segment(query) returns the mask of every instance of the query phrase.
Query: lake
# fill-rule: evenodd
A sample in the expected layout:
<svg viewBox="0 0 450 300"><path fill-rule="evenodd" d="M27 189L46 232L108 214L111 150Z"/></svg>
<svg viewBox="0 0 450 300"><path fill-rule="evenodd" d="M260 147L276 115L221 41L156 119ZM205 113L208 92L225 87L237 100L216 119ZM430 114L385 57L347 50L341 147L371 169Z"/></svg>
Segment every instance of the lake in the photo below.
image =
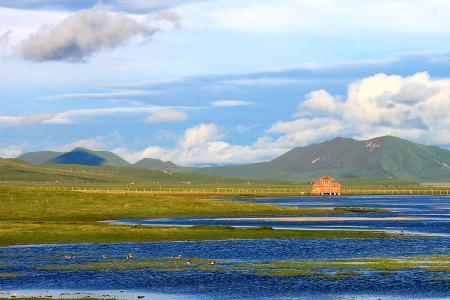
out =
<svg viewBox="0 0 450 300"><path fill-rule="evenodd" d="M0 278L0 289L5 297L14 292L19 295L64 297L95 296L107 298L112 296L127 299L135 299L141 295L146 299L320 299L450 299L450 277L448 272L430 272L414 269L385 274L381 272L364 271L347 278L321 278L313 276L293 277L266 277L244 270L225 272L212 268L201 270L164 271L146 268L89 270L67 270L45 269L46 266L72 266L95 263L101 264L106 261L127 262L125 257L131 253L133 262L142 262L157 258L168 258L179 254L184 258L195 258L217 261L218 265L227 263L255 265L265 261L277 261L310 260L382 257L404 257L434 255L450 255L449 226L449 197L416 197L355 197L321 198L254 199L238 200L308 207L367 207L392 209L388 216L419 216L422 220L400 221L345 221L311 222L245 221L217 220L213 218L191 219L166 219L165 224L191 226L195 223L246 226L272 225L276 227L303 228L313 229L318 228L402 230L436 235L424 238L354 239L328 239L244 240L181 242L25 246L0 248L0 273L16 273L24 276L12 278ZM141 220L125 223L160 224L163 220ZM366 216L363 214L352 214L352 216ZM385 217L376 213L373 217Z"/></svg>
<svg viewBox="0 0 450 300"><path fill-rule="evenodd" d="M304 197L282 198L248 199L238 199L237 201L272 204L284 206L297 206L307 208L325 208L348 207L379 208L388 209L390 213L376 214L357 213L341 215L331 214L327 217L333 217L333 220L321 221L321 219L313 220L305 217L305 222L298 218L283 218L283 222L278 218L261 218L253 217L244 219L240 218L173 218L138 220L123 220L113 222L124 224L158 226L162 225L179 226L206 225L219 225L248 227L271 226L278 229L316 229L329 230L333 229L346 230L382 230L390 232L398 232L445 236L450 236L450 196L356 196L354 197ZM334 221L334 217L341 218Z"/></svg>

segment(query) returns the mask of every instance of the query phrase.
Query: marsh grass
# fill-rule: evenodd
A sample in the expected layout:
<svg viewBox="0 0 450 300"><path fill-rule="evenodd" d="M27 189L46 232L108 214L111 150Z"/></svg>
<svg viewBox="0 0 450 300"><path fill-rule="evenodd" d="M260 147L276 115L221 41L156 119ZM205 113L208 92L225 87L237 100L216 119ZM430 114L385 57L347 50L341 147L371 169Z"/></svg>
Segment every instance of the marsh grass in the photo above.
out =
<svg viewBox="0 0 450 300"><path fill-rule="evenodd" d="M250 216L317 215L343 212L342 210L314 209L306 209L263 204L206 199L205 196L193 195L156 195L86 192L51 191L14 187L0 186L0 246L13 245L68 243L150 242L167 241L280 238L370 238L407 237L379 232L273 230L269 227L253 228L239 228L215 226L196 226L192 228L136 226L115 225L96 222L104 220L156 218L169 217Z"/></svg>
<svg viewBox="0 0 450 300"><path fill-rule="evenodd" d="M0 273L0 279L11 278L23 277L28 276L27 274L19 273Z"/></svg>
<svg viewBox="0 0 450 300"><path fill-rule="evenodd" d="M184 259L154 258L144 258L137 261L131 261L119 260L96 263L66 265L49 265L35 268L42 271L122 271L134 269L150 270L156 272L183 272L187 271L228 272L237 272L262 277L313 277L332 280L345 279L369 272L388 276L402 271L417 270L436 272L449 274L450 259L446 256L437 256L430 260L424 261L422 257L410 257L407 262L405 258L374 258L335 260L328 259L320 260L276 261L265 261L249 263L244 263L236 261L216 260L211 264L212 260L196 258Z"/></svg>

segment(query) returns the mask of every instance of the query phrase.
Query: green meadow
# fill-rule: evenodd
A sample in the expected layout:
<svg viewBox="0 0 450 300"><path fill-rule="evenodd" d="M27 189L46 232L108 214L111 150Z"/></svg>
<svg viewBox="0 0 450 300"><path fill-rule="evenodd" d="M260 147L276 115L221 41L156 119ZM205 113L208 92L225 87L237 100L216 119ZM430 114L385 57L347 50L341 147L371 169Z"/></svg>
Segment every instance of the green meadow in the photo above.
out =
<svg viewBox="0 0 450 300"><path fill-rule="evenodd" d="M109 193L36 190L26 188L2 186L0 190L0 245L63 243L143 242L189 240L247 239L262 238L380 238L397 236L381 232L335 231L315 231L273 230L269 228L238 229L230 227L200 226L191 228L175 227L152 227L117 225L99 222L105 220L174 217L234 216L307 215L319 215L337 213L355 212L354 208L337 210L296 208L208 199L199 195L150 195L135 193Z"/></svg>

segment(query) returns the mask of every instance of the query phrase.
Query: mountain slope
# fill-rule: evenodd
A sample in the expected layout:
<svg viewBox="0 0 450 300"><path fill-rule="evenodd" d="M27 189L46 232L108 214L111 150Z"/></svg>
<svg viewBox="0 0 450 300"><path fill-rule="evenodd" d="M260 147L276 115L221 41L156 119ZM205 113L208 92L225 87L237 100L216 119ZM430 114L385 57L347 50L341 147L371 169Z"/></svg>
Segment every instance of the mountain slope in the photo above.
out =
<svg viewBox="0 0 450 300"><path fill-rule="evenodd" d="M172 172L177 170L178 166L175 164L169 161L165 162L161 160L157 159L146 158L139 161L132 166L139 168L150 169L166 171L170 171Z"/></svg>
<svg viewBox="0 0 450 300"><path fill-rule="evenodd" d="M373 178L398 178L406 180L425 181L437 181L450 180L450 151L433 146L427 146L390 136L386 136L363 141L345 138L338 138L325 142L304 147L295 148L275 159L268 162L236 166L190 169L190 171L204 174L234 176L263 179L302 180L313 180L325 175L330 175L340 179Z"/></svg>
<svg viewBox="0 0 450 300"><path fill-rule="evenodd" d="M105 165L111 165L121 167L130 165L127 161L123 159L119 156L111 152L103 151L94 151L83 148L76 148L71 151L64 153L48 151L32 152L23 154L17 158L33 164L43 165L44 164L73 164L94 166Z"/></svg>
<svg viewBox="0 0 450 300"><path fill-rule="evenodd" d="M50 161L63 154L65 154L63 152L47 151L39 151L35 152L31 152L25 153L16 158L26 162L39 165L44 164Z"/></svg>
<svg viewBox="0 0 450 300"><path fill-rule="evenodd" d="M88 186L91 184L112 184L129 185L133 183L137 185L146 185L150 187L157 187L161 185L182 186L200 186L208 185L219 186L223 185L228 186L248 186L249 182L252 186L280 184L280 182L264 181L251 181L242 179L198 174L184 173L167 173L157 170L153 170L130 167L116 167L111 165L95 166L71 165L35 165L24 162L18 159L4 159L0 158L0 183L10 182L23 183L39 183L69 185L77 185Z"/></svg>

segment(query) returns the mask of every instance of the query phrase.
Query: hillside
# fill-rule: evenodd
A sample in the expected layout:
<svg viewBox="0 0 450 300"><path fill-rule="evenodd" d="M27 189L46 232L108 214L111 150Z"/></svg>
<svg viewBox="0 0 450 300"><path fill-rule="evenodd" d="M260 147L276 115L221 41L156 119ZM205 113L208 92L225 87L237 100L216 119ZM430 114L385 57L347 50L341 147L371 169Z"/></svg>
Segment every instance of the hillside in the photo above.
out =
<svg viewBox="0 0 450 300"><path fill-rule="evenodd" d="M234 176L263 179L295 180L302 181L316 179L324 175L330 175L339 179L372 178L376 179L389 178L426 182L437 181L441 182L450 180L450 151L434 146L427 146L390 136L386 136L363 141L346 138L338 138L325 142L304 147L295 148L272 161L245 165L189 169L192 172L214 175Z"/></svg>
<svg viewBox="0 0 450 300"><path fill-rule="evenodd" d="M114 153L105 151L94 151L83 148L76 148L71 151L64 153L48 151L44 151L25 153L17 158L27 162L38 165L49 164L73 164L93 166L110 165L121 167L130 165L129 163Z"/></svg>
<svg viewBox="0 0 450 300"><path fill-rule="evenodd" d="M184 173L170 173L157 170L153 170L130 167L116 167L111 165L97 166L68 165L64 164L60 165L35 165L27 163L17 159L0 159L0 183L33 183L79 185L79 184L88 185L106 184L119 185L139 184L162 185L174 185L178 186L183 185L189 186L202 185L211 185L218 186L223 185L230 186L249 185L247 184L256 185L276 184L280 182L252 180L251 181L242 179L208 175Z"/></svg>
<svg viewBox="0 0 450 300"><path fill-rule="evenodd" d="M363 141L347 138L336 138L332 140L304 147L295 148L271 161L244 165L197 168L193 167L181 167L171 162L166 162L156 159L146 158L132 165L114 153L103 151L93 151L79 147L67 153L62 153L46 151L29 153L20 156L19 159L41 165L78 165L104 167L108 166L127 167L135 172L150 171L163 171L170 174L181 174L194 173L208 175L225 176L254 179L283 180L301 182L311 181L326 175L330 175L340 180L378 179L397 179L405 181L430 182L443 182L450 181L450 151L434 146L427 146L391 136L385 136Z"/></svg>
<svg viewBox="0 0 450 300"><path fill-rule="evenodd" d="M167 162L157 159L146 158L139 161L133 165L134 167L148 169L160 170L173 172L177 170L179 167L175 164L174 163L169 161Z"/></svg>
<svg viewBox="0 0 450 300"><path fill-rule="evenodd" d="M64 154L64 152L46 151L39 151L35 152L31 152L25 153L21 155L17 158L25 162L38 165L45 164L59 156Z"/></svg>

